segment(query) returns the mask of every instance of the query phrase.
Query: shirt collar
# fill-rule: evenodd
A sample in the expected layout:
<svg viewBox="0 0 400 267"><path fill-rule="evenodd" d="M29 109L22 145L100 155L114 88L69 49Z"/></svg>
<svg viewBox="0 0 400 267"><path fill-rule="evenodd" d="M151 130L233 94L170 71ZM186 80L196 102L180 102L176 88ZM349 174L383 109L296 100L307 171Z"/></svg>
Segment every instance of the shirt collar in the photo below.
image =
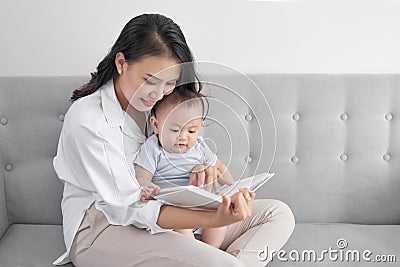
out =
<svg viewBox="0 0 400 267"><path fill-rule="evenodd" d="M113 79L110 79L103 87L100 91L103 110L107 121L112 126L114 127L123 126L124 116L124 111L122 110L120 105L117 99L114 88Z"/></svg>
<svg viewBox="0 0 400 267"><path fill-rule="evenodd" d="M112 127L120 127L123 133L134 139L140 143L144 143L145 137L142 133L135 121L124 111L123 111L117 98L115 92L114 86L113 79L109 80L100 91L103 110L107 121Z"/></svg>

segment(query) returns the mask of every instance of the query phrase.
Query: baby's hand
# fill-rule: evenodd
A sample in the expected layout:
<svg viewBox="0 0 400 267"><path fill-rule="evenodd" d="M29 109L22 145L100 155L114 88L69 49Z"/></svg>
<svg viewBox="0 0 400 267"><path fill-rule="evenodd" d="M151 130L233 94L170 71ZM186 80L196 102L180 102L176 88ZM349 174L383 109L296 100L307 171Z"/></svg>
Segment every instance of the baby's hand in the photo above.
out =
<svg viewBox="0 0 400 267"><path fill-rule="evenodd" d="M151 183L146 186L141 186L142 190L142 195L140 200L143 202L145 202L149 200L154 200L154 196L158 195L160 190L160 187L152 183Z"/></svg>
<svg viewBox="0 0 400 267"><path fill-rule="evenodd" d="M214 192L218 194L219 190L217 172L215 171L215 167L200 164L195 166L189 175L189 181L188 185L193 185L198 187L202 187L204 185L206 190L210 192L213 187L214 191Z"/></svg>

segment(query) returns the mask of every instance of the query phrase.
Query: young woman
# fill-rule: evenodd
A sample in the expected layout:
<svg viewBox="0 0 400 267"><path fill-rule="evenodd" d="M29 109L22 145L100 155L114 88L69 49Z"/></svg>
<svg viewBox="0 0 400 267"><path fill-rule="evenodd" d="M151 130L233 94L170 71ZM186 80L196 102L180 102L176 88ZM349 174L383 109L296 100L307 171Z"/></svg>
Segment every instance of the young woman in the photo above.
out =
<svg viewBox="0 0 400 267"><path fill-rule="evenodd" d="M155 14L144 14L134 18L127 23L109 53L99 64L89 83L74 91L71 98L74 102L66 114L54 163L54 167L59 178L65 182L62 203L64 237L67 250L54 264L62 264L71 261L78 267L89 266L254 266L267 264L258 260L257 252L268 246L269 250L279 250L293 232L294 220L291 211L284 203L274 200L258 200L253 202L254 194L246 190L242 190L230 198L226 196L217 211L196 211L170 206L162 206L160 202L154 200L140 201L143 195L124 155L134 155L146 138L146 113L164 95L176 90L197 90L202 89L193 82L177 86L182 80L197 81L192 63L181 67L180 63L193 62L192 54L180 29L171 19ZM219 227L228 225L227 234L220 250L198 241L173 232L168 229L205 228ZM217 171L211 166L194 174L198 185L215 183Z"/></svg>

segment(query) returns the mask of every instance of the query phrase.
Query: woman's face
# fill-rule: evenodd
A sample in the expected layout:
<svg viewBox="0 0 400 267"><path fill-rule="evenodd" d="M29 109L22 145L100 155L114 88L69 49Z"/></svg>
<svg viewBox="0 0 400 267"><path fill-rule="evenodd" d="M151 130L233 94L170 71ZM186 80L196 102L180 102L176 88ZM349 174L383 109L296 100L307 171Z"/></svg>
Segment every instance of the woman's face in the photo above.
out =
<svg viewBox="0 0 400 267"><path fill-rule="evenodd" d="M135 109L142 112L151 110L157 101L163 98L163 96L172 92L180 75L181 69L178 60L172 57L160 56L148 56L141 59L140 61L129 64L123 60L124 61L118 61L122 64L117 64L118 55L116 61L117 65L117 70L123 70L116 80L116 82L125 98Z"/></svg>

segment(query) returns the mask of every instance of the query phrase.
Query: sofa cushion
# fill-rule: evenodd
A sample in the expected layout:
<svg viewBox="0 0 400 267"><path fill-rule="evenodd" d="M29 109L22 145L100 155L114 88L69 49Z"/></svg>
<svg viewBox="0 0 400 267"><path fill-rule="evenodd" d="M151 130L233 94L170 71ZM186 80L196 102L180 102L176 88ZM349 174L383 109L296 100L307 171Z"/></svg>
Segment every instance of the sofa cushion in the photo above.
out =
<svg viewBox="0 0 400 267"><path fill-rule="evenodd" d="M0 241L0 266L18 266L41 267L53 267L52 262L66 251L62 236L62 225L39 225L13 224L8 230ZM73 267L72 263L64 266L69 267Z"/></svg>
<svg viewBox="0 0 400 267"><path fill-rule="evenodd" d="M362 260L362 254L364 250L369 250L373 253L369 256L372 260L377 255L395 255L398 263L400 256L400 241L398 238L400 235L400 225L372 225L338 224L327 224L301 223L296 225L295 231L289 241L282 249L287 253L285 257L289 261L282 261L275 257L269 266L273 267L288 266L327 266L331 265L338 266L370 266L366 262ZM0 242L0 266L13 266L48 267L52 266L52 261L64 252L65 247L62 241L62 230L61 226L55 225L29 225L15 224L10 227ZM338 239L346 239L347 245L342 251L357 250L360 252L360 262L331 261L326 253L325 260L320 262L300 261L291 260L297 255L291 250L295 250L301 254L304 250L314 250L319 258L322 250L330 248L340 250L337 245ZM384 266L396 266L396 264L386 262ZM72 264L67 264L66 267L72 267Z"/></svg>
<svg viewBox="0 0 400 267"><path fill-rule="evenodd" d="M361 266L397 266L400 259L400 225L368 225L346 224L327 224L305 223L296 224L295 230L293 234L286 245L281 249L288 253L280 258L287 259L287 261L279 260L276 256L268 266L274 267L301 266ZM291 259L296 259L296 252L292 252L293 249L301 254L307 250L312 250L316 252L317 260L323 250L329 250L329 246L333 250L343 251L336 254L337 255L344 253L343 260L330 260L329 254L325 254L324 260L317 262L309 261L306 253L305 261ZM368 262L362 259L362 255L365 250L369 250L373 253L368 258L373 259L378 255L394 255L396 258L396 262L389 262L388 260L384 263L372 262ZM349 251L353 251L356 250L360 253L360 261L352 261L353 257ZM350 260L345 262L346 257ZM299 259L302 259L300 255ZM342 248L341 250L338 245Z"/></svg>

